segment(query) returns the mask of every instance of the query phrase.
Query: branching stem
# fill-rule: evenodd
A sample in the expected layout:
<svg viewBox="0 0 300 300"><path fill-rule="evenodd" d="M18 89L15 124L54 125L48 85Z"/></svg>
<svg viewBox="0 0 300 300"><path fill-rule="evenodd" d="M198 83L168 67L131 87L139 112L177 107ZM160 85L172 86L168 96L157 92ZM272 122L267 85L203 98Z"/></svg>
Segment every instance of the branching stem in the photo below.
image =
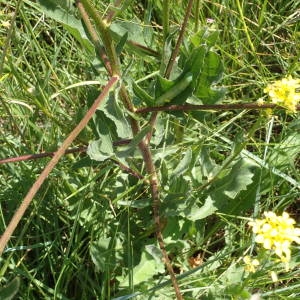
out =
<svg viewBox="0 0 300 300"><path fill-rule="evenodd" d="M153 162L152 155L147 138L139 142L139 148L142 154L148 175L150 176L150 187L153 204L153 208L154 220L156 228L156 234L158 242L164 258L164 262L169 273L176 295L177 299L183 299L179 288L173 268L167 254L164 244L163 237L161 231L159 211L160 203L159 182L155 166ZM109 29L109 25L103 21L94 7L90 4L89 0L79 0L88 14L94 21L103 43L112 68L112 73L121 76L121 71L120 63L117 57L112 38ZM135 113L136 111L130 97L124 84L121 84L119 95L126 109L132 113ZM139 133L140 129L139 123L134 117L129 116L132 132L134 136Z"/></svg>

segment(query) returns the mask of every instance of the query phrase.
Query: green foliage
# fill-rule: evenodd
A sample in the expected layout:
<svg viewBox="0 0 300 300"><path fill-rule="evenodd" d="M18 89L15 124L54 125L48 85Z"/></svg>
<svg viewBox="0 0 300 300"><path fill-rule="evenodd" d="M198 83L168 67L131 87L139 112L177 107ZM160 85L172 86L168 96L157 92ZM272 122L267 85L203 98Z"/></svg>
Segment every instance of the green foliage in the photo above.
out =
<svg viewBox="0 0 300 300"><path fill-rule="evenodd" d="M288 274L279 269L280 282L272 283L268 273L278 264L265 264L259 272L248 274L244 271L242 258L252 247L252 238L246 223L253 213L268 210L288 211L297 218L299 191L299 116L278 112L278 116L269 118L254 111L220 111L181 113L161 113L155 126L150 144L160 183L161 205L160 209L162 232L168 253L186 299L249 299L253 293L260 292L263 298L294 298L299 296L299 251L293 250L293 267ZM42 299L175 299L156 239L151 199L144 162L137 145L151 132L148 115L133 114L126 110L119 96L120 85L98 109L92 120L73 145L88 145L87 153L65 155L35 198L31 210L22 221L0 261L1 286L0 299ZM203 2L200 11L193 13L169 79L163 76L166 65L174 48L185 12L186 0L180 5L172 5L170 27L164 41L162 31L164 13L161 0L143 2L123 1L122 8L112 8L112 1L93 1L103 17L111 7L119 16L113 19L110 29L121 64L122 81L136 107L149 107L163 105L234 103L254 102L262 96L265 83L288 74L299 77L299 24L296 13L297 1L283 1L274 4L267 1L244 2L241 13L235 0L229 5L223 1ZM55 150L80 120L107 80L107 74L96 55L96 51L72 1L24 0L16 20L7 55L3 61L3 71L0 75L1 104L0 111L0 158ZM16 208L49 159L45 159L0 165L1 232L3 232ZM0 22L9 21L16 7L14 2L4 0ZM141 123L141 131L133 136L130 125L130 116ZM3 47L8 36L7 28L0 26L0 42ZM262 120L257 129L249 135L258 117ZM126 144L115 146L121 140L131 140ZM142 180L137 174L146 176Z"/></svg>
<svg viewBox="0 0 300 300"><path fill-rule="evenodd" d="M49 17L62 24L67 31L87 50L92 53L94 49L92 44L88 37L80 20L79 20L73 15L74 11L71 3L72 1L68 4L64 1L48 0L38 0L39 5L38 8Z"/></svg>
<svg viewBox="0 0 300 300"><path fill-rule="evenodd" d="M20 285L20 279L17 277L14 279L6 285L5 286L0 288L0 298L4 300L10 300L14 298L14 297L18 292Z"/></svg>

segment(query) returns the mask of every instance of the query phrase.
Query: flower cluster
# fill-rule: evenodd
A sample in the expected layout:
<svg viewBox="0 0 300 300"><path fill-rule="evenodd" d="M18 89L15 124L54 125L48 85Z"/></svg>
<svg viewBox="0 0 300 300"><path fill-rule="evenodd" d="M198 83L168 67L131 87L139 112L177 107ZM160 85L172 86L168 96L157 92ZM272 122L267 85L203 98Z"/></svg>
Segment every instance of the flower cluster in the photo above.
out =
<svg viewBox="0 0 300 300"><path fill-rule="evenodd" d="M291 256L291 252L290 247L293 241L300 244L300 228L294 228L295 220L290 218L289 214L285 212L281 216L277 216L274 212L264 212L265 219L259 219L249 222L249 225L252 226L253 231L256 235L255 242L262 244L264 248L270 250L274 250L275 254L279 257L282 262L286 263L286 267L288 270L288 264L290 260Z"/></svg>
<svg viewBox="0 0 300 300"><path fill-rule="evenodd" d="M274 82L268 85L264 90L264 92L268 94L270 98L273 103L281 106L286 108L290 111L292 112L296 112L296 109L297 105L300 101L300 79L294 79L290 76Z"/></svg>
<svg viewBox="0 0 300 300"><path fill-rule="evenodd" d="M256 269L260 264L258 260L256 259L251 259L251 257L247 255L247 256L244 257L243 260L245 264L245 270L248 272L252 272L253 274L256 270Z"/></svg>

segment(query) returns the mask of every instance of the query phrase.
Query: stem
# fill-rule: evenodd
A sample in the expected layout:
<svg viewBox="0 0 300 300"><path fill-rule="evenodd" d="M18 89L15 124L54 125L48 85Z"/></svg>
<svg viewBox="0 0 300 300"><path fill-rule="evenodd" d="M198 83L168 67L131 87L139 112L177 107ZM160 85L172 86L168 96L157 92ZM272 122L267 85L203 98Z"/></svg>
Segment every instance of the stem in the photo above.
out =
<svg viewBox="0 0 300 300"><path fill-rule="evenodd" d="M200 6L200 1L202 0L196 0L195 11L195 26L194 31L197 32L199 31L199 22Z"/></svg>
<svg viewBox="0 0 300 300"><path fill-rule="evenodd" d="M92 6L89 0L79 0L78 2L82 4L84 8L88 15L92 18L95 23L95 25L100 35L110 62L112 71L112 74L116 75L120 75L119 61L117 56L112 38L110 33L108 24L105 22L103 20L96 9Z"/></svg>
<svg viewBox="0 0 300 300"><path fill-rule="evenodd" d="M46 157L52 157L54 156L56 152L43 152L45 153L32 154L13 157L2 159L0 160L0 164L13 163L23 161L33 160L40 159ZM112 160L115 164L119 165L120 168L129 174L139 179L143 179L144 177L140 174L132 169L126 166L120 162L112 159ZM85 152L87 151L87 147L83 146L85 147L73 148L69 149L65 151L64 155L74 153L80 153ZM114 145L117 143L113 143Z"/></svg>
<svg viewBox="0 0 300 300"><path fill-rule="evenodd" d="M93 27L88 15L84 7L80 1L76 3L82 18L91 37L93 43L97 52L98 52L99 57L103 63L108 73L112 76L112 71L110 63L108 58L105 52L105 50L101 45L100 40L97 33Z"/></svg>
<svg viewBox="0 0 300 300"><path fill-rule="evenodd" d="M178 38L176 44L169 61L166 69L164 77L167 78L169 78L174 64L179 52L181 43L182 43L184 35L191 12L193 3L193 0L189 0L185 15Z"/></svg>
<svg viewBox="0 0 300 300"><path fill-rule="evenodd" d="M169 0L163 0L163 45L164 47L169 31L169 15L170 5Z"/></svg>
<svg viewBox="0 0 300 300"><path fill-rule="evenodd" d="M107 23L111 23L111 22L113 18L116 14L116 11L115 10L111 8L110 7L108 11L105 19ZM113 5L114 8L115 8L119 7L122 1L123 0L116 0Z"/></svg>
<svg viewBox="0 0 300 300"><path fill-rule="evenodd" d="M164 77L168 79L169 78L176 59L178 55L180 48L181 43L182 43L185 31L186 31L187 23L189 19L191 13L193 2L193 0L189 0L185 15L177 41L174 49L169 60L164 76ZM151 115L149 123L152 127L152 129L147 136L147 142L150 143L150 140L153 133L153 129L155 125L157 118L158 114L159 113L155 112Z"/></svg>
<svg viewBox="0 0 300 300"><path fill-rule="evenodd" d="M235 104L225 104L203 105L195 105L191 104L179 105L161 106L151 107L140 108L136 109L136 113L142 114L150 112L169 111L194 111L199 110L206 111L210 110L217 111L222 111L240 109L250 109L254 110L271 109L285 109L285 108L275 104L271 103L260 104L256 103L239 103ZM300 112L300 105L297 105L296 110Z"/></svg>
<svg viewBox="0 0 300 300"><path fill-rule="evenodd" d="M156 234L158 242L164 258L164 262L170 275L177 299L183 299L181 295L174 271L169 259L165 248L160 226L159 208L160 204L159 191L158 187L159 185L156 169L153 162L152 156L147 138L139 142L139 148L142 154L146 166L146 170L150 177L150 187L153 203L153 208L154 220L156 227ZM88 14L94 21L103 43L111 65L113 74L118 74L120 77L120 63L117 57L110 31L109 32L109 27L102 19L94 7L90 4L89 0L80 0ZM136 110L131 100L124 84L121 84L119 95L126 109L134 114ZM140 132L140 126L137 120L130 116L129 116L132 132L134 136Z"/></svg>
<svg viewBox="0 0 300 300"><path fill-rule="evenodd" d="M179 300L183 299L177 281L175 274L166 250L165 245L161 231L160 214L159 210L160 206L159 182L155 166L154 165L151 152L148 144L143 141L139 144L143 157L145 163L147 171L150 176L150 184L152 200L154 220L155 225L156 229L156 236L161 250L163 255L164 261L170 276L176 294L176 298Z"/></svg>
<svg viewBox="0 0 300 300"><path fill-rule="evenodd" d="M82 130L87 124L99 106L106 98L110 91L120 78L115 76L111 77L109 81L103 89L100 95L96 99L93 104L84 117L69 135L65 140L60 148L59 148L38 178L32 186L19 207L13 216L9 224L0 239L0 255L2 255L3 251L14 231L24 214L26 210L29 206L37 192L49 174L64 154L67 149L74 140Z"/></svg>

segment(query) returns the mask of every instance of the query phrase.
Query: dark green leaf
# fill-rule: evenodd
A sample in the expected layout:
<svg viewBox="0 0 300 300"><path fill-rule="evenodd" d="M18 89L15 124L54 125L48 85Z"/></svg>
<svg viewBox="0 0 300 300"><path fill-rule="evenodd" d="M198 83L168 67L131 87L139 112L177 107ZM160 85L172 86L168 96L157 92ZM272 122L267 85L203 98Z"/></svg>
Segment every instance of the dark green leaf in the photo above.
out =
<svg viewBox="0 0 300 300"><path fill-rule="evenodd" d="M10 300L14 298L14 297L17 293L19 289L20 285L20 281L19 277L15 277L13 280L6 285L0 288L0 299L3 300Z"/></svg>
<svg viewBox="0 0 300 300"><path fill-rule="evenodd" d="M120 56L123 50L124 46L125 45L128 38L128 32L126 32L121 38L118 43L116 47L116 52L118 56Z"/></svg>
<svg viewBox="0 0 300 300"><path fill-rule="evenodd" d="M198 47L205 44L208 49L214 46L219 36L219 32L217 30L211 29L207 27L202 28L202 29L192 36L190 40L195 47Z"/></svg>
<svg viewBox="0 0 300 300"><path fill-rule="evenodd" d="M244 193L250 193L253 197L253 188L255 192L255 190L257 181L254 181L254 177L257 172L257 165L248 159L242 158L233 166L231 170L227 175L220 179L216 180L208 191L208 194L214 202L214 204L220 212L227 213L241 213L240 209L241 209L246 202L247 206L252 205L255 200L255 195L253 199L238 197Z"/></svg>
<svg viewBox="0 0 300 300"><path fill-rule="evenodd" d="M214 104L218 102L224 95L225 89L215 88L211 86L218 81L221 77L223 72L223 65L217 53L213 52L214 51L209 51L206 56L203 65L198 81L196 90L195 91L195 95L205 104Z"/></svg>
<svg viewBox="0 0 300 300"><path fill-rule="evenodd" d="M130 127L124 114L124 110L122 110L116 98L113 93L111 93L109 99L98 110L103 111L107 118L108 118L114 123L117 134L119 138L130 138L132 133ZM99 126L103 126L105 124L103 124Z"/></svg>

